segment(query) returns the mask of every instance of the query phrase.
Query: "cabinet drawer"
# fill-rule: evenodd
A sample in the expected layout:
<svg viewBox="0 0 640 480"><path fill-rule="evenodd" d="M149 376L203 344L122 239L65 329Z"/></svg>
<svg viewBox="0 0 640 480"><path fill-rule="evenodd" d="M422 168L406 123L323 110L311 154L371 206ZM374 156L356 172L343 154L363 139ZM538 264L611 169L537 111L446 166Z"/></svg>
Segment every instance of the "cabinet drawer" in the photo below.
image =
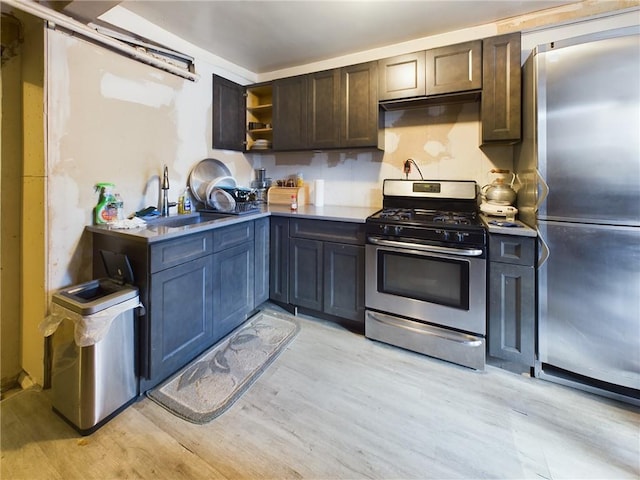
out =
<svg viewBox="0 0 640 480"><path fill-rule="evenodd" d="M150 270L152 273L166 269L212 253L213 251L212 232L203 232L190 235L176 239L152 245L150 249Z"/></svg>
<svg viewBox="0 0 640 480"><path fill-rule="evenodd" d="M213 230L213 251L218 252L249 241L253 242L254 238L254 221L249 221L231 226Z"/></svg>
<svg viewBox="0 0 640 480"><path fill-rule="evenodd" d="M365 229L364 224L356 223L319 220L293 219L290 222L290 236L293 237L360 245L365 245Z"/></svg>
<svg viewBox="0 0 640 480"><path fill-rule="evenodd" d="M489 241L489 249L490 261L514 264L520 265L533 266L535 262L535 238L509 235L491 234Z"/></svg>

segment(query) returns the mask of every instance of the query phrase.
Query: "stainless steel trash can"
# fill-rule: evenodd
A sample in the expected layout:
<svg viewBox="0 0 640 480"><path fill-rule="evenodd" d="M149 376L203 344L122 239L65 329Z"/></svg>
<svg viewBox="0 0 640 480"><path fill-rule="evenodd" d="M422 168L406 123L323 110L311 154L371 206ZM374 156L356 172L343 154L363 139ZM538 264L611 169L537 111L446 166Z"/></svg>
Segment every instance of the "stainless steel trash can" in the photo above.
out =
<svg viewBox="0 0 640 480"><path fill-rule="evenodd" d="M131 305L139 305L138 289L119 280L104 278L66 288L55 293L52 298L52 302L68 311L69 315L63 318L52 336L52 374L51 381L53 409L84 435L90 434L116 415L136 398L138 393L138 379L136 373L135 319L137 307L122 309ZM109 328L101 339L89 346L78 346L74 336L78 315L95 317L96 314L112 318ZM122 311L116 317L110 317L110 312Z"/></svg>

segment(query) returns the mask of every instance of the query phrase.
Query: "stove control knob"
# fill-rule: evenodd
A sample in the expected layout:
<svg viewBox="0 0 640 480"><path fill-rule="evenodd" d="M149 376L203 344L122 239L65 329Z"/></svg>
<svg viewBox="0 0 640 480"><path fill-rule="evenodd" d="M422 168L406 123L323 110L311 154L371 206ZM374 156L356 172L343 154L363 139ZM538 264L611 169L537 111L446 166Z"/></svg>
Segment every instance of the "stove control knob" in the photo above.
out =
<svg viewBox="0 0 640 480"><path fill-rule="evenodd" d="M394 230L395 235L400 235L403 229L401 226L396 226L395 225Z"/></svg>
<svg viewBox="0 0 640 480"><path fill-rule="evenodd" d="M383 234L388 234L388 225L379 225L379 227Z"/></svg>
<svg viewBox="0 0 640 480"><path fill-rule="evenodd" d="M436 230L436 233L441 235L444 240L448 240L449 238L449 231L445 230Z"/></svg>
<svg viewBox="0 0 640 480"><path fill-rule="evenodd" d="M457 231L456 236L458 242L463 242L465 238L469 236L469 234L464 232L458 232Z"/></svg>

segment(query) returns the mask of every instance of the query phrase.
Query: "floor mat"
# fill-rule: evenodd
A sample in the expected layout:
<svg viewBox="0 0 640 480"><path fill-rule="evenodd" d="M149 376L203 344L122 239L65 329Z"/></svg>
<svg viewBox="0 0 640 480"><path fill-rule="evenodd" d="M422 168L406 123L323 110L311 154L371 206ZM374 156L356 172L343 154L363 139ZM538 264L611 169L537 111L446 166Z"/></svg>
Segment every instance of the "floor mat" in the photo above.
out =
<svg viewBox="0 0 640 480"><path fill-rule="evenodd" d="M224 412L242 395L296 335L300 327L294 316L266 309L253 316L246 324L206 352L200 357L158 387L146 393L148 397L176 415L193 423L201 424L209 422Z"/></svg>

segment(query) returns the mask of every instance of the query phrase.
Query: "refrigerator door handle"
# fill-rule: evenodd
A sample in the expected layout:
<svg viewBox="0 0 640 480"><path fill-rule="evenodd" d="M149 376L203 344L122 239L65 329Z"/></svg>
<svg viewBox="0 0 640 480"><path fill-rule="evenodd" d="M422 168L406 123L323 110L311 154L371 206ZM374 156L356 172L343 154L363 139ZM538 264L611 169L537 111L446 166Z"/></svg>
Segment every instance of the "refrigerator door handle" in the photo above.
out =
<svg viewBox="0 0 640 480"><path fill-rule="evenodd" d="M539 229L537 229L537 234L539 242L540 250L537 266L538 268L542 267L549 257L550 252L549 248L542 235Z"/></svg>
<svg viewBox="0 0 640 480"><path fill-rule="evenodd" d="M549 188L543 177L540 172L536 168L536 175L538 180L539 192L538 198L535 209L536 213L539 209L539 208L546 199L549 193Z"/></svg>

